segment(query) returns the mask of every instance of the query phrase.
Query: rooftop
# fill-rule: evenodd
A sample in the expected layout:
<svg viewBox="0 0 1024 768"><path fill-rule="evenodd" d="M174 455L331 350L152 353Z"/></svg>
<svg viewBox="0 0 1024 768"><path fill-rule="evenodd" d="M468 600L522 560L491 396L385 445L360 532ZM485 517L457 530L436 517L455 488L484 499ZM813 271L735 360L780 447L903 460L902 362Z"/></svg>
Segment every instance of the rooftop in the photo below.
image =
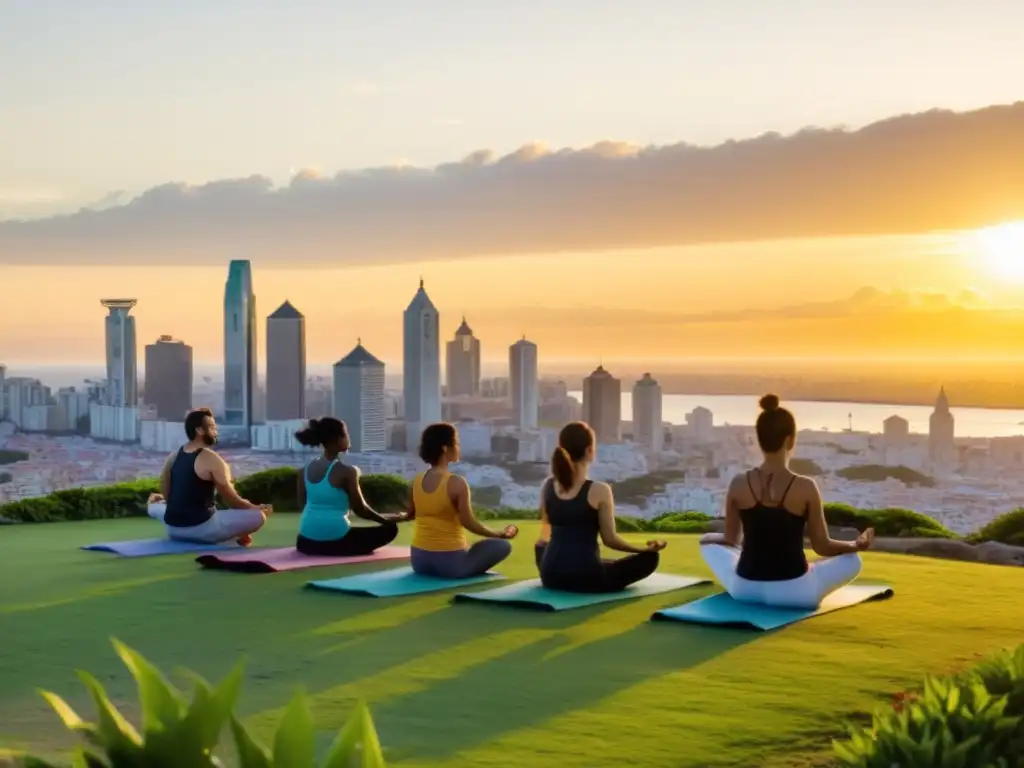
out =
<svg viewBox="0 0 1024 768"><path fill-rule="evenodd" d="M359 339L355 348L349 353L335 364L336 367L353 367L365 365L375 365L384 366L383 362L377 358L364 347Z"/></svg>
<svg viewBox="0 0 1024 768"><path fill-rule="evenodd" d="M303 314L296 309L287 299L283 304L267 318L271 320L282 319L304 319Z"/></svg>

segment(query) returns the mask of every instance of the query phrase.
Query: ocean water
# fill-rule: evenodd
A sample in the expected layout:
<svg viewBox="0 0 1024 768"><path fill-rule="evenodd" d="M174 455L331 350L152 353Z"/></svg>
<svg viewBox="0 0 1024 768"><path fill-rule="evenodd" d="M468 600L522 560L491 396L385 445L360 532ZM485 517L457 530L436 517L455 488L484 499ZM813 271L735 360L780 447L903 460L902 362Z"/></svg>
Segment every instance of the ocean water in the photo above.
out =
<svg viewBox="0 0 1024 768"><path fill-rule="evenodd" d="M881 433L885 419L896 414L907 420L913 433L927 434L929 427L929 418L933 410L931 406L841 402L787 401L783 404L793 412L801 429L824 430L838 432L851 428L857 431ZM758 402L760 395L743 396L731 395L689 395L667 394L663 398L663 419L673 424L686 424L686 415L701 405L713 412L715 425L753 425L759 412ZM1024 435L1024 410L1010 410L952 407L958 437L988 438ZM632 393L623 393L622 398L622 416L625 421L632 418ZM577 391L569 393L582 401L582 393Z"/></svg>

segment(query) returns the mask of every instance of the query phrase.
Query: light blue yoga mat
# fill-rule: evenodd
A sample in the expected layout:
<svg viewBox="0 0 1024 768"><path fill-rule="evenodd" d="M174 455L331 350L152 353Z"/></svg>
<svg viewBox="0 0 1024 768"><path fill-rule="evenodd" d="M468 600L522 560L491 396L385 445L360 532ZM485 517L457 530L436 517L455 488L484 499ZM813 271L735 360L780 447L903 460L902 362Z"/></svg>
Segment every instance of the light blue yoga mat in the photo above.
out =
<svg viewBox="0 0 1024 768"><path fill-rule="evenodd" d="M229 550L239 550L243 548L235 544L204 544L170 540L165 538L108 542L82 546L82 550L112 553L122 557L140 557L162 555Z"/></svg>
<svg viewBox="0 0 1024 768"><path fill-rule="evenodd" d="M652 620L671 620L689 623L737 627L765 631L776 629L815 616L850 607L865 602L886 599L894 594L890 587L882 585L848 585L829 595L817 609L792 609L771 607L753 603L744 603L735 600L726 593L721 593L688 603L659 611L652 616Z"/></svg>
<svg viewBox="0 0 1024 768"><path fill-rule="evenodd" d="M531 608L548 611L561 611L593 605L663 593L711 582L707 579L669 574L654 574L618 592L594 594L575 593L548 589L542 586L539 579L524 581L497 588L471 593L461 593L454 596L453 601L478 601L495 602L516 607Z"/></svg>
<svg viewBox="0 0 1024 768"><path fill-rule="evenodd" d="M480 576L463 579L444 579L419 575L408 567L359 574L340 578L307 582L306 586L315 589L334 591L350 594L375 597L392 597L426 593L439 591L504 579L503 575L492 572Z"/></svg>

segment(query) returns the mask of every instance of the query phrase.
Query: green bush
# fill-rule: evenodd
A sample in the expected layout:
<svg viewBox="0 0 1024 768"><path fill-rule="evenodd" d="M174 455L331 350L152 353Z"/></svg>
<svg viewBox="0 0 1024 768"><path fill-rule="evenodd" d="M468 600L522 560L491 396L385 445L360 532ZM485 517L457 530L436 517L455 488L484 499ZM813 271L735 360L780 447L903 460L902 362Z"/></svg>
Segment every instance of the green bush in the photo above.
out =
<svg viewBox="0 0 1024 768"><path fill-rule="evenodd" d="M1015 546L1024 546L1024 508L1019 508L997 517L969 538L972 543L978 543L992 541Z"/></svg>
<svg viewBox="0 0 1024 768"><path fill-rule="evenodd" d="M850 739L833 744L840 765L850 768L1017 768L1024 764L1024 645L1012 653L1005 653L964 674L927 680L920 694L899 694L891 705L876 712L869 727L855 726L850 729Z"/></svg>
<svg viewBox="0 0 1024 768"><path fill-rule="evenodd" d="M0 484L4 484L9 483L13 480L13 476L7 472L0 472Z"/></svg>
<svg viewBox="0 0 1024 768"><path fill-rule="evenodd" d="M926 537L955 539L957 535L933 519L914 511L897 508L874 510L858 509L846 504L828 503L824 507L826 520L830 526L849 527L862 531L870 527L874 527L879 537Z"/></svg>
<svg viewBox="0 0 1024 768"><path fill-rule="evenodd" d="M27 460L30 458L30 454L24 451L8 450L0 450L0 465L5 465Z"/></svg>
<svg viewBox="0 0 1024 768"><path fill-rule="evenodd" d="M801 475L813 477L825 474L824 469L814 461L810 459L795 457L790 460L790 468L792 472Z"/></svg>
<svg viewBox="0 0 1024 768"><path fill-rule="evenodd" d="M283 467L258 472L239 479L236 483L236 489L241 496L257 504L272 504L276 511L298 511L297 488L298 470L291 467ZM399 476L380 474L368 474L361 477L361 486L364 496L371 507L383 512L390 512L407 508L411 487L409 483Z"/></svg>
<svg viewBox="0 0 1024 768"><path fill-rule="evenodd" d="M907 485L918 485L932 488L936 484L932 478L917 471L903 466L887 466L886 465L861 465L846 467L838 470L834 473L840 477L848 480L866 482L881 482L890 478L898 480Z"/></svg>
<svg viewBox="0 0 1024 768"><path fill-rule="evenodd" d="M114 647L138 685L142 733L115 708L99 681L87 672L77 673L93 698L99 722L85 723L60 696L45 691L43 695L67 727L82 734L88 745L79 749L72 765L78 768L211 768L223 765L213 753L225 725L229 723L241 768L315 768L316 733L306 697L299 691L288 706L275 734L272 751L255 741L233 713L242 684L243 668L240 663L215 689L198 676L190 673L195 691L190 702L156 668L137 653L115 640ZM321 768L347 768L358 761L363 768L382 768L385 764L376 732L366 706L360 706L337 736ZM29 756L23 760L26 768L56 768L56 764Z"/></svg>

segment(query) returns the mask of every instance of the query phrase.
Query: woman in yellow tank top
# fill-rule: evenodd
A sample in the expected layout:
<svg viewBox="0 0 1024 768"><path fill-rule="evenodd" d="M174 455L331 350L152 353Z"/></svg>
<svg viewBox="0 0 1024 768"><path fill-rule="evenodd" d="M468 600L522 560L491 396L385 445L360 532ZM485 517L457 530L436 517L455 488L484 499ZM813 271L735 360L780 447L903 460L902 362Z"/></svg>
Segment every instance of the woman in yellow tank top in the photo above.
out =
<svg viewBox="0 0 1024 768"><path fill-rule="evenodd" d="M452 424L438 423L426 427L421 436L419 456L431 467L414 478L409 515L415 521L411 554L411 566L416 573L443 578L467 578L485 573L511 554L510 540L519 533L515 525L508 525L501 531L495 531L482 524L473 514L469 487L465 479L448 471L448 464L459 460L459 444L457 431ZM465 529L484 538L467 547Z"/></svg>

